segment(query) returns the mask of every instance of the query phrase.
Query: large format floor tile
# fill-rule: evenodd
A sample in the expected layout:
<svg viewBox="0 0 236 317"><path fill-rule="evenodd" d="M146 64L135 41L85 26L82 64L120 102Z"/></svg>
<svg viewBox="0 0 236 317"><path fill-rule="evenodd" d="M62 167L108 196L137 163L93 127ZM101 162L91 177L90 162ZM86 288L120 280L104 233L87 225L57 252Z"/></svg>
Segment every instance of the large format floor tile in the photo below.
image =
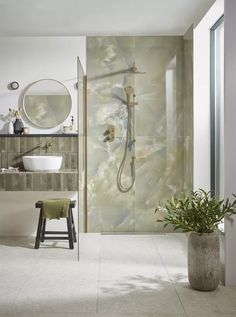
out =
<svg viewBox="0 0 236 317"><path fill-rule="evenodd" d="M182 285L177 285L176 289L182 303L189 317L195 317L196 314L199 314L199 316L210 316L226 314L236 314L236 289L222 286L218 287L215 291L207 292L202 292L191 289L187 283Z"/></svg>
<svg viewBox="0 0 236 317"><path fill-rule="evenodd" d="M134 278L138 276L142 276L148 278L154 278L158 276L162 277L164 280L168 280L168 276L166 271L162 264L160 257L155 247L152 242L151 237L148 236L124 235L113 236L109 235L103 235L101 243L100 270L99 280L117 280Z"/></svg>
<svg viewBox="0 0 236 317"><path fill-rule="evenodd" d="M152 236L153 242L160 256L162 262L166 269L171 280L176 283L180 282L180 283L188 281L187 274L187 237L184 235L178 233L176 234L161 234Z"/></svg>
<svg viewBox="0 0 236 317"><path fill-rule="evenodd" d="M70 313L85 312L96 313L97 301L97 281L83 281L75 280L73 284L66 281L56 280L49 279L47 284L44 280L40 281L30 281L25 286L25 290L18 295L15 302L13 311L18 312L40 312L38 313L47 312L47 313L54 312L65 312Z"/></svg>
<svg viewBox="0 0 236 317"><path fill-rule="evenodd" d="M126 317L236 317L236 288L220 287L212 292L199 292L190 288L187 282L187 236L182 234L133 235L123 234L112 235L88 234L81 234L79 239L80 249L79 262L77 249L72 250L68 249L68 242L45 242L39 250L34 250L34 239L0 238L0 317Z"/></svg>
<svg viewBox="0 0 236 317"><path fill-rule="evenodd" d="M106 313L108 315L114 312L126 314L127 313L145 314L150 313L154 314L155 313L160 315L165 313L170 314L184 313L182 305L172 285L168 282L160 282L155 279L151 279L139 277L139 278L125 282L126 281L100 281L99 286L98 308L98 312Z"/></svg>
<svg viewBox="0 0 236 317"><path fill-rule="evenodd" d="M200 317L198 316L205 317L236 317L236 313L228 314L224 314L213 312L215 313L205 313L201 315L200 316L198 312L196 313L197 312L188 314L188 317Z"/></svg>

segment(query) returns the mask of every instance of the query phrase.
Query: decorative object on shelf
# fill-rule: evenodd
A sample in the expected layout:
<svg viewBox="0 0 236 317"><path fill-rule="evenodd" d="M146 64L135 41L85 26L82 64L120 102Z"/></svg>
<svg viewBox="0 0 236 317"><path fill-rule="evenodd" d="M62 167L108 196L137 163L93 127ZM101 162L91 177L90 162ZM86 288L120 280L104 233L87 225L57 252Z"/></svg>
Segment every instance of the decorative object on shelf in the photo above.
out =
<svg viewBox="0 0 236 317"><path fill-rule="evenodd" d="M21 119L20 118L16 118L16 119L13 125L14 129L14 133L17 134L22 134L23 132L24 125Z"/></svg>
<svg viewBox="0 0 236 317"><path fill-rule="evenodd" d="M8 134L14 134L14 130L13 123L12 119L10 119L8 125Z"/></svg>
<svg viewBox="0 0 236 317"><path fill-rule="evenodd" d="M75 116L71 116L71 120L70 131L75 131L74 117Z"/></svg>
<svg viewBox="0 0 236 317"><path fill-rule="evenodd" d="M36 126L44 129L53 128L63 123L68 117L71 111L72 105L71 97L69 92L67 88L60 82L56 80L50 79L44 79L37 81L28 86L23 97L23 109L24 113L28 120Z"/></svg>
<svg viewBox="0 0 236 317"><path fill-rule="evenodd" d="M226 215L229 216L236 213L236 199L231 204L228 199L224 200L220 200L209 192L200 189L197 191L193 191L188 194L183 194L180 198L173 197L168 200L164 208L158 206L155 211L167 214L162 219L158 219L157 222L165 222L164 227L171 224L175 229L180 229L184 232L190 232L188 243L188 274L189 282L192 288L202 291L210 291L215 289L218 287L220 278L220 258L219 245L218 226L222 221Z"/></svg>
<svg viewBox="0 0 236 317"><path fill-rule="evenodd" d="M23 127L23 132L24 136L25 134L29 134L29 127Z"/></svg>
<svg viewBox="0 0 236 317"><path fill-rule="evenodd" d="M15 172L13 173L18 172L19 172L19 168L17 167L10 167L12 166L8 167L8 169L4 168L1 168L1 172L6 173L10 173Z"/></svg>
<svg viewBox="0 0 236 317"><path fill-rule="evenodd" d="M23 129L24 125L20 117L19 111L17 110L16 110L9 108L9 112L14 119L13 127L15 135L16 134L21 134L23 133Z"/></svg>
<svg viewBox="0 0 236 317"><path fill-rule="evenodd" d="M67 132L63 131L63 134L73 135L72 136L78 135L78 131L74 130L76 131L65 131Z"/></svg>
<svg viewBox="0 0 236 317"><path fill-rule="evenodd" d="M17 90L19 87L19 83L16 81L14 81L10 83L10 86L11 90Z"/></svg>
<svg viewBox="0 0 236 317"><path fill-rule="evenodd" d="M71 126L63 126L63 133L66 133L71 132Z"/></svg>

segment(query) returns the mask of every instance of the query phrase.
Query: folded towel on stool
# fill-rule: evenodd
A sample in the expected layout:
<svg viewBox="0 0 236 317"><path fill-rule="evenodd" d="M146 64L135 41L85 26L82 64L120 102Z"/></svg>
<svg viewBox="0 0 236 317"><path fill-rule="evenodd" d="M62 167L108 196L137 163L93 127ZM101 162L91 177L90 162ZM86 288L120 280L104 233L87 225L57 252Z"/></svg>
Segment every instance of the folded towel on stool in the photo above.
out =
<svg viewBox="0 0 236 317"><path fill-rule="evenodd" d="M42 206L43 218L53 219L57 219L64 218L68 217L68 213L70 204L70 199L64 198L60 199L51 199L45 200L42 202Z"/></svg>

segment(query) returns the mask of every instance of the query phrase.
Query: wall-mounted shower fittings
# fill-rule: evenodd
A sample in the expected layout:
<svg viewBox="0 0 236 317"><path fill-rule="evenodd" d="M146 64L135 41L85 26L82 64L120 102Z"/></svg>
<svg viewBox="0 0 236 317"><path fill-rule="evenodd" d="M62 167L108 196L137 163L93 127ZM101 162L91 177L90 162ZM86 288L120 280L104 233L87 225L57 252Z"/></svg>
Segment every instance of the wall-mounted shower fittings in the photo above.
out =
<svg viewBox="0 0 236 317"><path fill-rule="evenodd" d="M109 125L108 124L107 129L104 133L103 135L106 136L104 140L104 142L113 142L114 140L115 134L115 130L114 125Z"/></svg>
<svg viewBox="0 0 236 317"><path fill-rule="evenodd" d="M133 188L135 181L135 138L134 120L135 110L134 106L138 104L135 100L135 92L133 87L131 86L126 86L124 89L126 94L127 100L127 121L126 136L124 152L123 158L120 164L117 175L117 185L120 192L125 193L126 193ZM131 154L130 170L131 174L131 181L128 185L124 183L123 184L122 177L126 162L129 157L127 156L128 150Z"/></svg>
<svg viewBox="0 0 236 317"><path fill-rule="evenodd" d="M48 150L53 147L53 142L51 141L47 141L45 144L39 143L37 147L35 148L41 148L45 150L47 154L47 152Z"/></svg>
<svg viewBox="0 0 236 317"><path fill-rule="evenodd" d="M131 86L126 86L125 89L124 88L127 98L127 106L134 106L139 104L136 101L135 103L135 98L136 96L134 90L135 89Z"/></svg>
<svg viewBox="0 0 236 317"><path fill-rule="evenodd" d="M135 63L135 61L130 69L129 67L129 69L124 71L125 74L135 74L133 75L140 74L145 74L146 72L139 71Z"/></svg>

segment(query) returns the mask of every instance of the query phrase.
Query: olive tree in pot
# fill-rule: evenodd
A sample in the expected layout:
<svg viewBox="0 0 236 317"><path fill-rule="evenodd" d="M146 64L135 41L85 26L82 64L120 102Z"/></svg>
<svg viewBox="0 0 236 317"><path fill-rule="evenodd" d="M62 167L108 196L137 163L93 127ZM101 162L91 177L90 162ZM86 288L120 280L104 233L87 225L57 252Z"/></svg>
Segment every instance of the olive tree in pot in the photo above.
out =
<svg viewBox="0 0 236 317"><path fill-rule="evenodd" d="M225 200L221 200L211 195L211 192L206 192L200 188L198 191L193 191L180 197L173 197L168 200L164 208L166 213L163 219L158 219L157 222L164 222L164 227L170 224L174 227L175 230L180 229L184 232L190 232L188 243L188 274L189 282L192 288L203 291L208 291L216 289L218 287L220 278L220 260L219 243L218 226L226 215L236 214L236 200L230 203L229 199ZM163 211L163 207L157 207L155 212Z"/></svg>

